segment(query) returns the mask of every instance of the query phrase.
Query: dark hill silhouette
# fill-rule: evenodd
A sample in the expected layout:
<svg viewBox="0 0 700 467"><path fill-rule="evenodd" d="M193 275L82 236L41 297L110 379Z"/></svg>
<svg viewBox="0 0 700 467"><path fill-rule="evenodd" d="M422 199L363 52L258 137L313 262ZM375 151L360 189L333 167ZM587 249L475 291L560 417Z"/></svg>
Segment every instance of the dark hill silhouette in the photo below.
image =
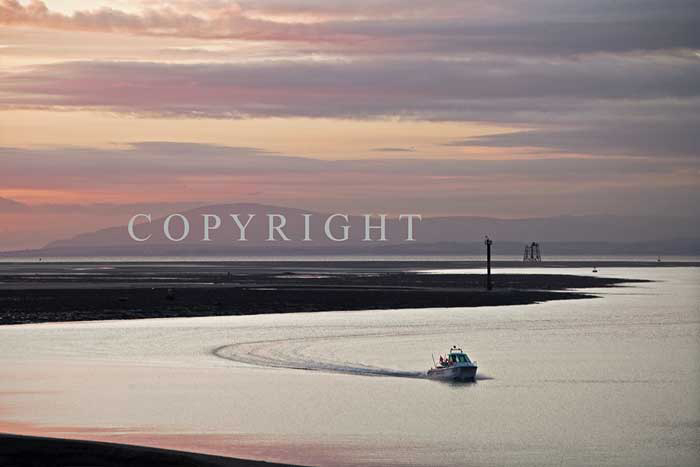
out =
<svg viewBox="0 0 700 467"><path fill-rule="evenodd" d="M18 212L27 210L29 208L24 204L11 199L7 198L0 197L0 213L7 212Z"/></svg>

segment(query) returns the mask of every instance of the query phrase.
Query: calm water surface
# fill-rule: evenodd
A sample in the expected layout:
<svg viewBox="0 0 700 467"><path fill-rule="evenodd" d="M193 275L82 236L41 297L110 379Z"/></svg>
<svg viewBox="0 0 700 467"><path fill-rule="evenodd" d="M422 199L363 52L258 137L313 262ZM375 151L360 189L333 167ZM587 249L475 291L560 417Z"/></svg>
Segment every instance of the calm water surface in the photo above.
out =
<svg viewBox="0 0 700 467"><path fill-rule="evenodd" d="M374 311L48 324L0 327L0 431L126 442L299 463L330 465L612 465L617 466L698 465L700 450L700 268L635 268L600 270L600 275L652 279L658 282L595 291L603 298L503 307ZM479 364L480 379L474 384L448 384L426 380L421 374L431 366L431 354L443 353L453 344L460 344ZM588 269L515 271L588 274Z"/></svg>

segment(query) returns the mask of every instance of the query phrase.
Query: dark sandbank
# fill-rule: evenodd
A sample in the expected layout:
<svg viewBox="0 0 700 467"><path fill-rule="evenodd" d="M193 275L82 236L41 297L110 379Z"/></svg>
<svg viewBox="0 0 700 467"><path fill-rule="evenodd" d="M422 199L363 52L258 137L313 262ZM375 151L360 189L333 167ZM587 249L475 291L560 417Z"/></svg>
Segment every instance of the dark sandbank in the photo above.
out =
<svg viewBox="0 0 700 467"><path fill-rule="evenodd" d="M392 265L356 265L352 267L336 263L261 264L219 263L150 263L32 264L0 265L0 324L66 321L286 313L343 310L489 306L527 304L552 300L588 298L592 295L570 289L599 288L640 281L602 277L549 274L493 274L494 291L484 291L485 274L423 274L412 272L395 272Z"/></svg>
<svg viewBox="0 0 700 467"><path fill-rule="evenodd" d="M5 434L0 433L0 466L27 467L149 467L160 465L171 467L266 467L291 466L287 464L280 464L178 451L111 443Z"/></svg>

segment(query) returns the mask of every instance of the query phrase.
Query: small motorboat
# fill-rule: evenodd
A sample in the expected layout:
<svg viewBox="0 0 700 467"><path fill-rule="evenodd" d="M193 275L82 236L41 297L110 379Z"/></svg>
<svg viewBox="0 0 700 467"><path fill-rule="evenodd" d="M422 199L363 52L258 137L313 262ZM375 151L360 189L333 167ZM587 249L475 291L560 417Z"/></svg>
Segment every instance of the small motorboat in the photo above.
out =
<svg viewBox="0 0 700 467"><path fill-rule="evenodd" d="M443 359L432 368L427 372L427 376L432 379L452 381L474 381L476 377L477 367L476 361L471 361L465 352L460 348L453 346L445 359Z"/></svg>

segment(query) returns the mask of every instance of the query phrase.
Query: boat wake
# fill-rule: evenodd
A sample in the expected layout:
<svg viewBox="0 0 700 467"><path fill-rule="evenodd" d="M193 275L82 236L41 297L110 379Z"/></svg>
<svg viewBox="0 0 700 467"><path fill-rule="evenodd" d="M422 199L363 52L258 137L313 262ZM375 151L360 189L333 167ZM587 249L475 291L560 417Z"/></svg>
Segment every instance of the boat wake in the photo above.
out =
<svg viewBox="0 0 700 467"><path fill-rule="evenodd" d="M314 357L305 356L303 352L310 345L310 341L319 340L306 338L269 340L223 345L212 350L212 354L218 357L237 362L262 367L281 368L369 376L376 376L410 378L427 378L426 371L406 371L379 367L353 362L343 362L324 360ZM341 336L335 336L336 339Z"/></svg>

